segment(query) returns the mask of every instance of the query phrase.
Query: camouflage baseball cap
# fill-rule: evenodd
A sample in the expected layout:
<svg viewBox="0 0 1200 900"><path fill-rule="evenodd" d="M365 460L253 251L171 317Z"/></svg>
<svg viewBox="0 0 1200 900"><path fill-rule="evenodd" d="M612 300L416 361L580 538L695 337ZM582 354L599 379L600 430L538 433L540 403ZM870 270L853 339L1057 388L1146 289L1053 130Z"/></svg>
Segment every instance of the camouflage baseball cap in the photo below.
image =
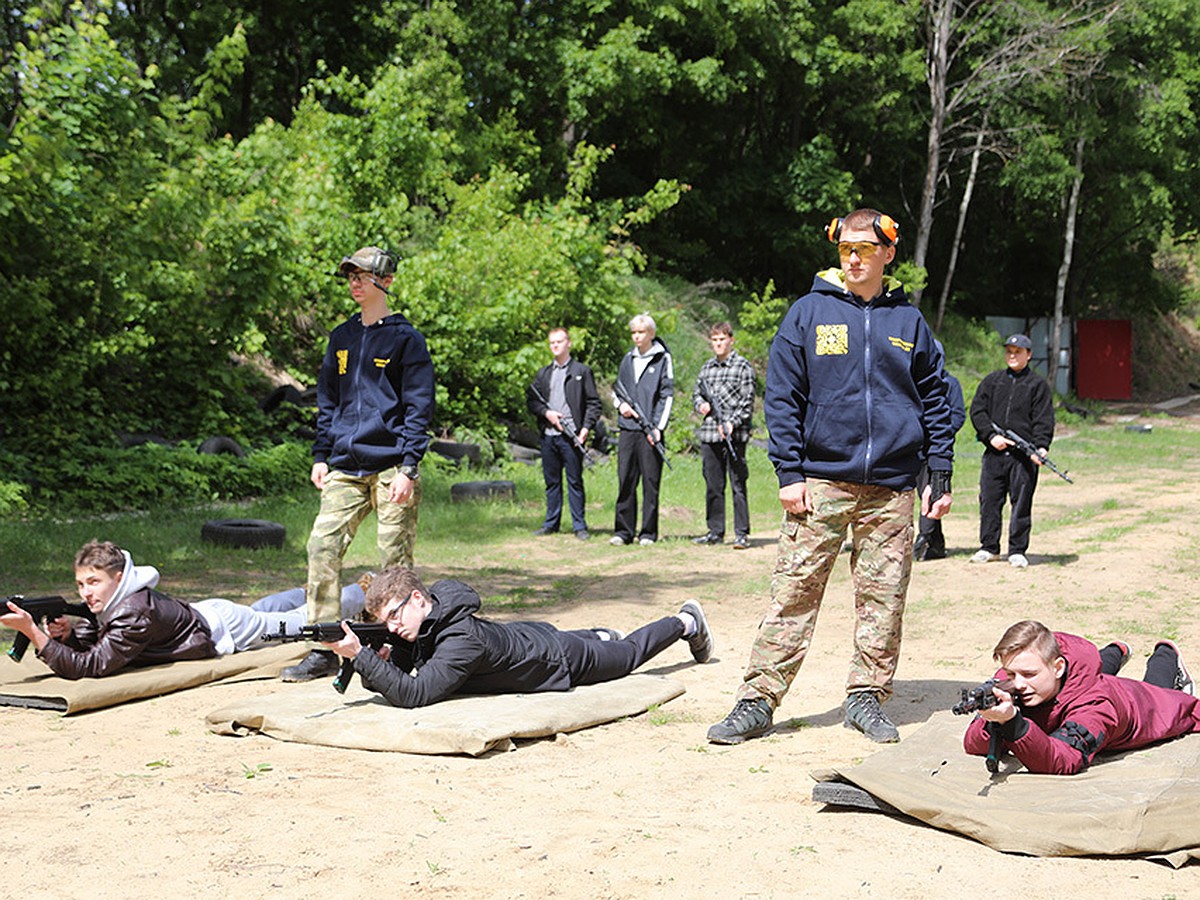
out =
<svg viewBox="0 0 1200 900"><path fill-rule="evenodd" d="M358 249L353 255L344 257L338 267L338 275L345 276L353 269L358 269L380 277L384 277L394 274L396 267L395 255L374 245Z"/></svg>

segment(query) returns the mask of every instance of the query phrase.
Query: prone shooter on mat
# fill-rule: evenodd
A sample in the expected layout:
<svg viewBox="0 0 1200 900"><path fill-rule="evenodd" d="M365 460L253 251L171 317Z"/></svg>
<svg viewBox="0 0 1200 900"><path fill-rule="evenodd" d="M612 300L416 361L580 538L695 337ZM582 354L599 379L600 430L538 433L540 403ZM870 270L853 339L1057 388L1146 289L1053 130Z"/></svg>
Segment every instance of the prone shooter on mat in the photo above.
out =
<svg viewBox="0 0 1200 900"><path fill-rule="evenodd" d="M1159 640L1147 662L1143 682L1115 675L1129 657L1129 647L1115 641L1100 649L1083 637L1051 631L1040 622L1026 620L1010 626L994 649L993 656L1002 666L991 686L996 702L989 706L986 701L968 704L969 696L955 711L966 712L969 704L977 707L977 716L967 728L963 741L966 753L987 756L989 770L995 772L999 755L1008 750L1031 772L1045 774L1074 774L1088 768L1097 753L1133 749L1188 733L1200 732L1200 710L1192 681L1173 641Z"/></svg>
<svg viewBox="0 0 1200 900"><path fill-rule="evenodd" d="M297 588L262 598L251 607L216 598L186 604L156 590L160 575L155 567L135 565L129 552L108 541L90 541L81 547L74 560L75 581L82 604L45 604L18 596L0 604L0 624L19 632L9 656L19 661L29 643L33 645L38 657L58 676L72 680L113 674L127 667L215 657L258 647L268 634L297 631L306 623L305 588ZM362 610L363 588L356 583L342 590L342 615L349 617ZM74 625L66 615L83 615Z"/></svg>
<svg viewBox="0 0 1200 900"><path fill-rule="evenodd" d="M391 705L407 708L423 707L459 694L492 694L564 691L579 686L615 680L625 675L683 638L697 663L709 661L714 643L703 612L696 600L685 601L678 612L645 625L627 635L605 628L562 631L545 622L494 622L477 616L482 602L474 589L457 580L440 580L428 588L413 570L395 566L376 576L366 594L366 612L398 638L376 649L365 647L349 623L343 623L344 638L326 646L353 663L366 688L382 695Z"/></svg>

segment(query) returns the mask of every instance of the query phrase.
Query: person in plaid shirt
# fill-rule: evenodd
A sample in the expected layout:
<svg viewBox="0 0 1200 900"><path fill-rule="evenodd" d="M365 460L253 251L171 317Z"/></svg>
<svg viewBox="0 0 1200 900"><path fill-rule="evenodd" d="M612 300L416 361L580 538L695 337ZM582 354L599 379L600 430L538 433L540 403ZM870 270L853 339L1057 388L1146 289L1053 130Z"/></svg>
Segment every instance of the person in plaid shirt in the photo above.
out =
<svg viewBox="0 0 1200 900"><path fill-rule="evenodd" d="M733 328L728 322L720 322L710 328L709 341L715 355L702 366L692 396L693 408L703 418L697 432L706 487L706 535L693 539L696 544L723 544L725 529L725 482L728 477L734 510L735 549L749 549L749 518L746 482L749 475L744 453L749 437L754 398L754 374L749 362L734 350Z"/></svg>

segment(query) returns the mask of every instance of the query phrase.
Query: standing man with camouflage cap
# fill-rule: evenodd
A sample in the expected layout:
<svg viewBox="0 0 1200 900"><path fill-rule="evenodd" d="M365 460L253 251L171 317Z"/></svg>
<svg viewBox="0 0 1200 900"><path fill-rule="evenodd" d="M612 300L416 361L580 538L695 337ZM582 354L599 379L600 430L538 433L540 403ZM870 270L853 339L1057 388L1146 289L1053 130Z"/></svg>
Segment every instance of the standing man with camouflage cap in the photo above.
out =
<svg viewBox="0 0 1200 900"><path fill-rule="evenodd" d="M311 481L321 493L320 509L308 542L308 622L334 621L340 617L340 579L342 560L361 522L373 508L377 512L380 567L412 566L421 491L418 466L427 448L435 394L434 371L424 338L402 314L389 312L388 298L396 267L395 257L378 247L366 247L341 260L337 274L347 279L351 295L360 310L332 332L318 378L318 415ZM319 648L280 675L286 681L307 681L335 674L339 667L335 653Z"/></svg>
<svg viewBox="0 0 1200 900"><path fill-rule="evenodd" d="M772 728L772 717L807 654L829 576L849 531L856 614L853 655L846 687L843 723L879 743L899 740L899 732L880 707L890 696L900 648L902 620L910 575L915 483L924 458L932 481L922 500L922 511L937 519L949 511L953 434L942 356L921 313L910 305L899 282L885 275L885 268L895 257L899 226L889 217L865 208L830 223L827 237L836 244L842 266L817 273L810 292L793 304L781 323L770 350L763 409L770 435L768 453L780 482L779 497L785 513L771 587L772 600L759 628L733 711L707 731L709 741L730 745L763 735Z"/></svg>

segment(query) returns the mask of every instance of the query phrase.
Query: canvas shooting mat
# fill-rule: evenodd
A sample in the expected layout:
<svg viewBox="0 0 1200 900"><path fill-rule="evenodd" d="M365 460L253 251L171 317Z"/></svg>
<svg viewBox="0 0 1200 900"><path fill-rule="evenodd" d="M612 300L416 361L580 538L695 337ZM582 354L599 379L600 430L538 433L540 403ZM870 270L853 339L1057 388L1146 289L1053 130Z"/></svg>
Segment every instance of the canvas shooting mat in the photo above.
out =
<svg viewBox="0 0 1200 900"><path fill-rule="evenodd" d="M813 775L819 783L840 780L854 784L903 813L935 827L969 836L997 850L1041 856L1122 855L1153 855L1175 866L1200 857L1200 733L1124 753L1102 754L1086 771L1072 776L1030 774L1010 753L1002 758L996 775L987 772L983 758L965 754L961 739L969 720L946 711L935 714L925 726L898 744L874 754L856 766Z"/></svg>
<svg viewBox="0 0 1200 900"><path fill-rule="evenodd" d="M133 700L151 697L234 677L251 678L269 678L277 676L281 668L293 663L308 651L302 643L289 643L209 659L184 661L144 667L131 667L101 678L85 678L73 681L56 676L30 650L19 664L7 658L0 658L0 705L51 710L68 714L111 706Z"/></svg>
<svg viewBox="0 0 1200 900"><path fill-rule="evenodd" d="M558 692L455 697L426 707L407 709L390 706L382 697L363 688L356 678L343 696L335 692L328 680L291 686L271 694L242 700L207 715L209 729L217 734L240 735L256 732L281 740L345 748L425 754L464 754L477 756L489 751L513 749L513 739L543 737L585 728L638 714L685 693L683 685L660 676L637 674L609 682Z"/></svg>

